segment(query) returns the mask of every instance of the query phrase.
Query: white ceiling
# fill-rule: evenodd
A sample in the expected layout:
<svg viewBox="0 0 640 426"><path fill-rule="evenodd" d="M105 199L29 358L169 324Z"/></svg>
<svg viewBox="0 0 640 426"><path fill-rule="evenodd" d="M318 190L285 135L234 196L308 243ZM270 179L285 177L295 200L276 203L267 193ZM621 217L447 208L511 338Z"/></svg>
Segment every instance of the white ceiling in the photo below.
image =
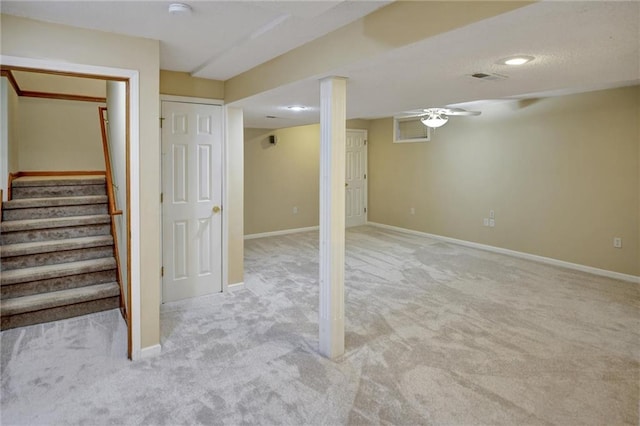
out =
<svg viewBox="0 0 640 426"><path fill-rule="evenodd" d="M330 74L348 77L347 118L376 118L392 116L404 111L483 100L547 96L616 87L640 83L640 2L540 2L371 58L363 62L334 70ZM245 122L257 127L274 128L319 121L319 85L317 79L302 81L245 99L236 103L245 108ZM535 55L535 60L519 68L495 64L499 59L516 54ZM469 76L475 72L496 73L509 77L499 81L482 81ZM280 107L294 104L311 105L310 111L296 113ZM278 119L266 119L265 115L275 115Z"/></svg>
<svg viewBox="0 0 640 426"><path fill-rule="evenodd" d="M329 71L325 74L348 76L347 118L375 118L389 116L408 110L490 99L527 98L600 89L640 83L640 2L596 1L543 1L443 34ZM357 19L390 2L352 1L190 1L195 13L190 18L169 16L167 10L168 2L57 2L15 2L2 0L1 12L65 24L157 39L161 40L161 69L191 72L194 76L225 80ZM233 103L244 108L246 126L275 128L319 122L319 75ZM495 64L497 60L515 54L535 55L535 61L518 68ZM468 76L474 72L499 73L509 78L499 81L481 81ZM287 110L286 105L307 104L310 110L297 113ZM279 118L267 120L268 114Z"/></svg>
<svg viewBox="0 0 640 426"><path fill-rule="evenodd" d="M160 40L160 68L167 70L188 72L198 77L221 80L225 80L243 72L368 14L391 1L361 1L355 0L323 1L210 1L196 0L150 1L3 1L0 5L2 13L79 27ZM170 15L167 7L172 3L188 3L194 12L189 16Z"/></svg>

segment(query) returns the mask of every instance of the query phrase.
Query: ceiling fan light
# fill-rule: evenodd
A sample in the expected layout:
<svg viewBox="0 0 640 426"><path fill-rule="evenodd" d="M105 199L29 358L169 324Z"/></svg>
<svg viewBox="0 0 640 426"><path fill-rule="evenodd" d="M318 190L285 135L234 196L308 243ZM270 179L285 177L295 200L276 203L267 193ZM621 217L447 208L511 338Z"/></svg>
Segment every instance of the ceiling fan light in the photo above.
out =
<svg viewBox="0 0 640 426"><path fill-rule="evenodd" d="M444 125L448 122L448 118L446 115L434 114L429 114L421 119L422 124L428 127L432 128L436 128L440 127Z"/></svg>

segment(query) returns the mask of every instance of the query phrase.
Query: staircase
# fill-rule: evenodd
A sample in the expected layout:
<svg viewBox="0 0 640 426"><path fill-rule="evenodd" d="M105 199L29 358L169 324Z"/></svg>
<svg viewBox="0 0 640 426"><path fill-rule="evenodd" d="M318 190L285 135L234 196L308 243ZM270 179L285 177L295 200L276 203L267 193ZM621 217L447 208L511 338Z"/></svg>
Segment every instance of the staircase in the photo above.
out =
<svg viewBox="0 0 640 426"><path fill-rule="evenodd" d="M0 224L0 288L0 330L52 321L120 307L120 291L117 281L116 263L104 176L26 176L12 180L12 200L2 203L2 220Z"/></svg>

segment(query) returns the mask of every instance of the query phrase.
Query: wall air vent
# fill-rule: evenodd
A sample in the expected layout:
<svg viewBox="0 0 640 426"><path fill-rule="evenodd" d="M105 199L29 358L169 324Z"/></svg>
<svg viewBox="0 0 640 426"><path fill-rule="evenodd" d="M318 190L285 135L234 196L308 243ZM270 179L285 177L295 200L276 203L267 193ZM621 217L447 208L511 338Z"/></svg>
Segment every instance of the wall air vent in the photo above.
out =
<svg viewBox="0 0 640 426"><path fill-rule="evenodd" d="M495 81L504 80L508 78L507 76L499 74L491 73L480 73L482 72L478 73L471 74L471 77L487 81Z"/></svg>

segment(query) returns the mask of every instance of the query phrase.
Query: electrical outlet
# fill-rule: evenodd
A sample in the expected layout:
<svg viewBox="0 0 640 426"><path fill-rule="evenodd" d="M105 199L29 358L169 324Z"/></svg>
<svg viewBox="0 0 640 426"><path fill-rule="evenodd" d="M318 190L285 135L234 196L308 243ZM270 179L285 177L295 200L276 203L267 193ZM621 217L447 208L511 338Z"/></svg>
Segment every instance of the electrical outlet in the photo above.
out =
<svg viewBox="0 0 640 426"><path fill-rule="evenodd" d="M410 208L410 213L411 215L415 215L415 208L413 207Z"/></svg>
<svg viewBox="0 0 640 426"><path fill-rule="evenodd" d="M489 226L491 227L495 227L495 220L493 219L489 219Z"/></svg>
<svg viewBox="0 0 640 426"><path fill-rule="evenodd" d="M495 214L494 210L490 210L489 214L489 218L491 219L495 219Z"/></svg>
<svg viewBox="0 0 640 426"><path fill-rule="evenodd" d="M299 207L295 206L293 208L293 214L298 214L298 208Z"/></svg>
<svg viewBox="0 0 640 426"><path fill-rule="evenodd" d="M614 248L622 248L622 238L618 237L615 237L613 241L613 244Z"/></svg>
<svg viewBox="0 0 640 426"><path fill-rule="evenodd" d="M483 226L488 227L489 225L489 220L488 218L484 218L483 221Z"/></svg>

